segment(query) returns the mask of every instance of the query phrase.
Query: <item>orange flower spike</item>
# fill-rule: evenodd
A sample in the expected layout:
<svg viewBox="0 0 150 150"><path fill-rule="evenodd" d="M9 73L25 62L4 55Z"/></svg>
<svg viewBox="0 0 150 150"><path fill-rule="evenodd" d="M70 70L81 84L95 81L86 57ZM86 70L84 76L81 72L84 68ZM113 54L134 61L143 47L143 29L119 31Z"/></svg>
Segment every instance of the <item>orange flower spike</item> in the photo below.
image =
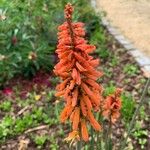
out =
<svg viewBox="0 0 150 150"><path fill-rule="evenodd" d="M120 96L121 96L122 89L118 89L120 88L116 89L115 93L111 95L107 96L106 100L104 102L103 109L104 109L103 113L102 113L105 118L109 119L110 117L111 114L111 119L112 123L115 123L119 117L120 116L120 112L119 112L121 108L121 100Z"/></svg>
<svg viewBox="0 0 150 150"><path fill-rule="evenodd" d="M76 107L74 111L73 124L72 126L73 130L78 130L78 127L80 119L80 108L78 107Z"/></svg>
<svg viewBox="0 0 150 150"><path fill-rule="evenodd" d="M100 72L95 70L95 68L99 62L97 58L96 60L88 54L96 49L94 45L89 45L87 40L83 37L85 36L84 24L79 22L75 23L72 22L72 18L73 8L70 3L65 6L65 17L66 21L58 27L59 32L58 35L58 43L56 52L60 60L54 68L54 73L62 79L62 83L61 83L56 87L57 91L56 96L62 96L67 104L61 113L60 118L61 122L65 122L69 117L72 124L72 128L73 130L66 139L68 141L73 141L80 138L81 133L84 141L88 141L88 133L86 124L88 119L95 130L100 131L101 127L95 119L92 113L91 114L92 109L97 109L100 105L100 99L102 92L101 87L95 81L103 74Z"/></svg>
<svg viewBox="0 0 150 150"><path fill-rule="evenodd" d="M89 141L89 137L87 128L86 123L86 122L83 118L81 121L81 132L82 138L85 142Z"/></svg>

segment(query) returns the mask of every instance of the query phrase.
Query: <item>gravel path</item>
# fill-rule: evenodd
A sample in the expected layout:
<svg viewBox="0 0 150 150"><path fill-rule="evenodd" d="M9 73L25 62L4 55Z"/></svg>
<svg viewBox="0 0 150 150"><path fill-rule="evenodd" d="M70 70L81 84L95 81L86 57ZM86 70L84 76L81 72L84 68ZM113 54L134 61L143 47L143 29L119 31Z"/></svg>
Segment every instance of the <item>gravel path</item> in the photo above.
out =
<svg viewBox="0 0 150 150"><path fill-rule="evenodd" d="M118 27L123 34L124 35L131 41L133 42L135 46L143 51L146 55L150 56L150 0L105 0L97 0L97 5L98 9L102 9L105 13L106 11L107 18L111 21L114 26Z"/></svg>

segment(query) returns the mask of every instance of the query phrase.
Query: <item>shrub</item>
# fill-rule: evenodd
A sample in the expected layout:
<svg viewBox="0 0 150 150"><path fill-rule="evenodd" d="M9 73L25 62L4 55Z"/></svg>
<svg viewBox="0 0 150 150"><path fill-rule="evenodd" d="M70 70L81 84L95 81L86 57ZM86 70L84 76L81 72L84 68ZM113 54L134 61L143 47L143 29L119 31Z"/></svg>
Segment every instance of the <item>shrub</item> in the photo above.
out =
<svg viewBox="0 0 150 150"><path fill-rule="evenodd" d="M56 0L42 0L44 1L38 0L31 1L23 0L16 0L10 1L5 0L1 1L0 14L0 58L0 84L5 82L13 77L17 74L22 74L27 77L31 77L40 69L46 70L50 71L53 65L55 57L53 53L54 52L57 39L57 27L63 20L63 10L64 6L67 2L67 0L62 1ZM87 27L88 35L90 36L91 31L95 28L98 23L98 18L95 14L86 0L79 1L75 0L72 0L74 4L77 8L77 12L81 12L75 14L74 18L88 23ZM80 18L82 14L82 19Z"/></svg>

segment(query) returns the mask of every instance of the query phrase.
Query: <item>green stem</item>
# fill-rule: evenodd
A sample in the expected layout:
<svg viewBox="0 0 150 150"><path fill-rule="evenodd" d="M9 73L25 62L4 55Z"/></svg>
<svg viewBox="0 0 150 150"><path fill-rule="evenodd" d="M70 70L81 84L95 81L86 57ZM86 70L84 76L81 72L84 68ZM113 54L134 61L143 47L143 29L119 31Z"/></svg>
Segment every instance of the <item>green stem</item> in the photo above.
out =
<svg viewBox="0 0 150 150"><path fill-rule="evenodd" d="M101 144L102 140L102 132L98 132L97 134L97 138L96 147L97 149L102 150L102 142ZM98 122L102 122L101 113L103 112L97 113L98 116L97 117Z"/></svg>
<svg viewBox="0 0 150 150"><path fill-rule="evenodd" d="M77 142L76 146L76 150L81 150L82 146L82 141L81 140Z"/></svg>
<svg viewBox="0 0 150 150"><path fill-rule="evenodd" d="M110 112L109 120L109 124L107 133L106 142L106 150L109 150L113 148L111 148L111 144L110 141L111 143L111 139L112 125L111 118L111 114Z"/></svg>
<svg viewBox="0 0 150 150"><path fill-rule="evenodd" d="M91 149L94 149L94 134L92 126L91 128L91 147L90 145Z"/></svg>
<svg viewBox="0 0 150 150"><path fill-rule="evenodd" d="M123 141L121 140L122 141L120 146L120 150L123 150L124 149L128 138L135 123L136 117L138 116L139 112L140 109L143 104L144 104L145 96L147 92L150 82L150 78L148 78L147 82L144 89L142 93L142 95L140 99L140 102L137 108L136 109L134 114L130 123L127 131L127 135Z"/></svg>

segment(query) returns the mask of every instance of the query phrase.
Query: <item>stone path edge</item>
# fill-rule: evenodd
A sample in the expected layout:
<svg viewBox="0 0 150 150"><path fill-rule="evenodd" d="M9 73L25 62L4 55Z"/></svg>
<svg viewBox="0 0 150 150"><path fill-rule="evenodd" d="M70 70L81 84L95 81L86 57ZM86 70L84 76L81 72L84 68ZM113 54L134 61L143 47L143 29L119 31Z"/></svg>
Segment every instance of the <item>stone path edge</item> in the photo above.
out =
<svg viewBox="0 0 150 150"><path fill-rule="evenodd" d="M119 29L113 26L109 20L105 17L101 16L101 21L102 25L106 27L109 33L127 50L127 54L128 53L133 56L133 57L141 68L141 70L142 70L145 77L150 78L150 58L145 55L144 54L144 53L135 47L134 44L132 44L125 36L120 33ZM96 6L96 0L91 0L91 4L92 6L95 10L97 9Z"/></svg>

